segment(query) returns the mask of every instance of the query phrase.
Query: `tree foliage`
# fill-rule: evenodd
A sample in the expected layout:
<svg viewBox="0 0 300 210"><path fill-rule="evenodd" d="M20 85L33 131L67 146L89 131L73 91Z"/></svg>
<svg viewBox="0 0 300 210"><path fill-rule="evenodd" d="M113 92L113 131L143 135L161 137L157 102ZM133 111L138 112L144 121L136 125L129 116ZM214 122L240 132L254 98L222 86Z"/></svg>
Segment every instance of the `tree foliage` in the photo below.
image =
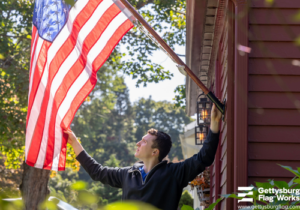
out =
<svg viewBox="0 0 300 210"><path fill-rule="evenodd" d="M117 159L122 160L121 165L124 166L133 162L134 160L129 147L134 147L133 124L133 111L129 99L128 91L122 78L114 74L114 69L108 68L102 68L100 73L98 73L99 79L101 82L97 84L90 97L90 100L85 101L78 111L74 119L71 127L78 136L80 136L84 148L95 158L103 163L109 159L108 154L117 154Z"/></svg>
<svg viewBox="0 0 300 210"><path fill-rule="evenodd" d="M186 190L182 193L181 199L180 199L178 207L179 207L181 210L182 206L186 205L192 207L193 207L193 199L189 192Z"/></svg>
<svg viewBox="0 0 300 210"><path fill-rule="evenodd" d="M31 1L25 1L9 0L7 1L1 1L0 6L0 81L0 132L0 152L6 156L6 166L10 168L16 168L20 163L23 157L24 145L24 139L27 108L28 80L29 58L30 60L31 22L33 5Z"/></svg>
<svg viewBox="0 0 300 210"><path fill-rule="evenodd" d="M174 50L175 45L185 45L185 40L186 26L185 15L186 1L180 0L145 0L133 1L129 1L137 8L140 9L140 13L147 22L152 26L154 30L160 33L165 42ZM137 79L136 85L143 84L145 87L148 83L157 82L167 79L171 79L173 75L170 70L166 70L159 64L152 63L149 57L155 51L159 49L146 35L141 33L136 27L128 33L126 35L122 40L122 44L126 44L128 53L131 57L131 60L122 62L121 67L126 74L131 75L133 79ZM142 7L149 4L146 9Z"/></svg>

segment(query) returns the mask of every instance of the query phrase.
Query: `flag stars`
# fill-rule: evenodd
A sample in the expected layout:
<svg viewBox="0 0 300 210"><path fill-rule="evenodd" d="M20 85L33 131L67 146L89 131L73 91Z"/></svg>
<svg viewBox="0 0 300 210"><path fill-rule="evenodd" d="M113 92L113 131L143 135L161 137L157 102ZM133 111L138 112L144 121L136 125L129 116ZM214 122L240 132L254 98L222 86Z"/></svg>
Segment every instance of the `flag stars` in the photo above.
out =
<svg viewBox="0 0 300 210"><path fill-rule="evenodd" d="M69 12L69 8L66 4L62 3L66 1L67 0L35 0L36 4L35 5L34 12L35 12L33 22L34 24L38 29L41 36L48 40L53 41L52 39L54 39L61 30L67 20L67 16Z"/></svg>
<svg viewBox="0 0 300 210"><path fill-rule="evenodd" d="M49 32L48 31L46 35L48 35L46 36L50 38L51 37L51 33Z"/></svg>

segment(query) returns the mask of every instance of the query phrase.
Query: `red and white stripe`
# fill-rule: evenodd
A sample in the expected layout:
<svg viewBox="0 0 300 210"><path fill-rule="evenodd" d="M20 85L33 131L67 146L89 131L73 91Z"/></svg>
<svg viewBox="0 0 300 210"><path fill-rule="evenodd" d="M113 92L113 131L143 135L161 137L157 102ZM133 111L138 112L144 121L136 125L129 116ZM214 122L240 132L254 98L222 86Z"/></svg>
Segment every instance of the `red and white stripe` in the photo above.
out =
<svg viewBox="0 0 300 210"><path fill-rule="evenodd" d="M37 29L33 26L31 48L30 80L28 99L28 109L26 130L25 159L27 164L34 167L52 170L65 170L67 135L63 134L63 129L69 128L71 123L78 108L94 87L97 81L96 74L98 70L104 63L120 40L133 26L129 11L124 10L116 0L78 0L69 13L68 21L56 38L52 43L42 39L39 35Z"/></svg>

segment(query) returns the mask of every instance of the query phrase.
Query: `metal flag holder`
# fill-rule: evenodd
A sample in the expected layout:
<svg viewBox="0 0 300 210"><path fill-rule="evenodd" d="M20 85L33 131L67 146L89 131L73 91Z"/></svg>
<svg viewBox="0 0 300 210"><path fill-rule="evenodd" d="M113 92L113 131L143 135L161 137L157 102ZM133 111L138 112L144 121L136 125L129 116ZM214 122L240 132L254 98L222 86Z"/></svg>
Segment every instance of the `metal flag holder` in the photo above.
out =
<svg viewBox="0 0 300 210"><path fill-rule="evenodd" d="M190 76L190 77L197 85L203 92L216 106L222 114L224 117L225 113L225 100L223 104L219 100L199 79L189 68L177 55L165 42L155 31L143 18L134 8L127 0L120 0L123 4L132 14L137 20L135 24L139 29L140 30L146 35L161 49L171 58L174 63L177 63L177 66L180 72L186 75Z"/></svg>

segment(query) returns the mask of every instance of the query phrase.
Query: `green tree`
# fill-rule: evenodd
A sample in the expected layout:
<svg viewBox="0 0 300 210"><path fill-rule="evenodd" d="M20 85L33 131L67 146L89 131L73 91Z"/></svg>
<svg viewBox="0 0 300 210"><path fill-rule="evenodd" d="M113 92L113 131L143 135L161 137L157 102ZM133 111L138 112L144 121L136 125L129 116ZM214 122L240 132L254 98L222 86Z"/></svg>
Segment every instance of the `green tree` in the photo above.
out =
<svg viewBox="0 0 300 210"><path fill-rule="evenodd" d="M50 178L49 183L50 191L51 195L56 197L64 201L65 202L71 203L77 200L77 193L70 188L72 184L76 182L78 179L78 172L73 170L70 168L66 168L66 170L60 173L57 173L54 177Z"/></svg>
<svg viewBox="0 0 300 210"><path fill-rule="evenodd" d="M54 196L68 203L77 205L75 204L78 199L78 192L72 188L73 184L78 182L82 182L82 180L79 180L79 176L78 172L68 168L65 171L58 173L50 179L49 183L51 196ZM87 190L91 193L95 195L99 198L98 205L103 206L109 203L121 200L122 193L121 189L115 188L105 185L100 182L94 182L90 183L86 182L86 184L92 186ZM111 154L106 162L102 164L109 167L119 167L120 161L116 159L116 154Z"/></svg>
<svg viewBox="0 0 300 210"><path fill-rule="evenodd" d="M110 94L108 94L109 88L105 89L106 93L99 89L94 91L91 101L86 101L82 107L78 111L73 121L72 128L76 134L81 138L82 144L88 153L101 163L103 163L109 159L109 154L117 154L116 158L121 160L121 166L127 166L133 163L135 159L132 150L135 144L135 139L133 135L133 117L132 115L133 111L129 99L128 90L123 82L123 79L116 76L115 77L117 81L114 80ZM117 90L116 87L120 87Z"/></svg>
<svg viewBox="0 0 300 210"><path fill-rule="evenodd" d="M2 1L0 4L0 78L0 132L0 152L4 155L5 165L9 168L18 168L23 157L24 145L24 137L27 109L28 79L29 60L30 58L31 26L31 21L33 5L30 1L23 1L12 0L8 1Z"/></svg>
<svg viewBox="0 0 300 210"><path fill-rule="evenodd" d="M181 199L180 199L178 207L181 209L183 205L187 205L193 207L193 199L189 192L186 190L182 193Z"/></svg>
<svg viewBox="0 0 300 210"><path fill-rule="evenodd" d="M103 199L100 201L99 205L103 205L107 203L111 203L117 201L121 201L122 194L122 190L119 188L114 188L110 186L106 185L101 184L103 183L97 182L92 183L92 187L91 191L96 194ZM109 156L109 160L107 160L104 164L105 166L112 167L119 167L120 161L117 159L115 154L113 154Z"/></svg>
<svg viewBox="0 0 300 210"><path fill-rule="evenodd" d="M185 16L186 1L182 0L142 0L134 1L130 1L131 4L137 8L145 20L152 26L154 30L161 34L162 37L170 47L174 50L175 45L185 45L186 23L186 14ZM122 40L122 44L127 44L127 52L131 57L131 61L124 61L120 66L126 74L131 75L133 79L137 79L137 86L142 83L145 87L149 83L154 82L156 83L165 79L170 79L173 75L169 70L165 70L160 64L152 63L149 57L154 51L160 49L148 37L135 28L129 32Z"/></svg>
<svg viewBox="0 0 300 210"><path fill-rule="evenodd" d="M183 132L184 126L192 121L191 118L186 115L184 111L180 108L174 108L174 105L172 103L164 101L156 102L149 97L147 100L143 98L136 102L134 107L135 109L135 125L136 129L135 136L137 140L142 138L143 134L144 136L150 128L154 128L158 130L161 130L167 133L171 136L173 144L172 143L172 148L168 156L171 160L176 157L179 159L183 159L180 140L178 135Z"/></svg>

